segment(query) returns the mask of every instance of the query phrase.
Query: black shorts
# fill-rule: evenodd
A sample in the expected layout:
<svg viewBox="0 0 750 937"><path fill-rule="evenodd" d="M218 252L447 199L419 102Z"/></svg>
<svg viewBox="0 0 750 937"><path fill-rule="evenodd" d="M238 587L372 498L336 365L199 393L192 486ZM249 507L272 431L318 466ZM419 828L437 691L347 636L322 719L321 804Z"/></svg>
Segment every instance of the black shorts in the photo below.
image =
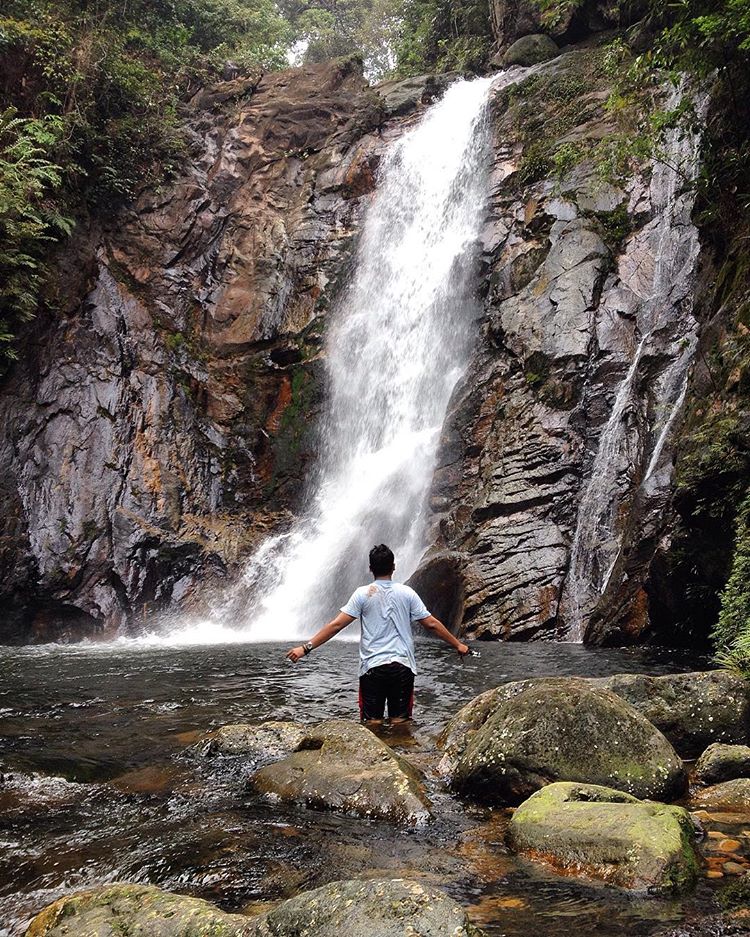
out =
<svg viewBox="0 0 750 937"><path fill-rule="evenodd" d="M383 719L387 701L389 719L408 719L412 717L413 705L414 675L410 668L398 662L392 662L368 670L359 680L359 694L360 716L362 721Z"/></svg>

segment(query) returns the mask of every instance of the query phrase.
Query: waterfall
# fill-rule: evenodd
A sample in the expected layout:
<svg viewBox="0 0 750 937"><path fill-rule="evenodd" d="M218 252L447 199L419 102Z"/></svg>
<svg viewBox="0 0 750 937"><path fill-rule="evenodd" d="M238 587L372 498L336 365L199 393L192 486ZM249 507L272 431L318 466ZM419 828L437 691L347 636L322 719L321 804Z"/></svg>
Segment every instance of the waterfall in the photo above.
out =
<svg viewBox="0 0 750 937"><path fill-rule="evenodd" d="M327 335L326 362L328 381L326 411L321 425L319 465L311 487L310 506L287 533L268 539L251 559L239 587L251 599L241 622L226 611L238 605L230 600L216 616L226 627L240 628L249 640L287 639L310 634L333 616L355 587L367 580L367 553L373 544L386 541L396 553L397 577L404 579L416 568L425 546L425 500L434 467L439 436L451 393L467 364L479 311L475 297L478 239L485 212L489 147L488 94L492 78L455 82L414 128L392 145L382 162L375 196L365 215L353 276L336 305Z"/></svg>
<svg viewBox="0 0 750 937"><path fill-rule="evenodd" d="M608 587L624 547L625 534L623 517L638 499L644 511L670 488L672 464L662 465L666 445L676 425L687 390L689 371L697 344L697 323L692 313L692 291L699 248L698 233L691 221L694 198L692 184L698 171L700 138L696 132L675 126L666 133L663 158L655 162L649 188L652 219L628 246L615 289L626 289L635 298L637 347L616 394L610 415L601 432L589 479L579 505L563 599L569 641L583 641L589 616ZM676 108L684 94L682 85L673 92L666 107ZM647 402L649 395L656 413L649 426ZM695 102L699 113L705 109L705 98ZM660 358L668 359L660 370L654 363Z"/></svg>

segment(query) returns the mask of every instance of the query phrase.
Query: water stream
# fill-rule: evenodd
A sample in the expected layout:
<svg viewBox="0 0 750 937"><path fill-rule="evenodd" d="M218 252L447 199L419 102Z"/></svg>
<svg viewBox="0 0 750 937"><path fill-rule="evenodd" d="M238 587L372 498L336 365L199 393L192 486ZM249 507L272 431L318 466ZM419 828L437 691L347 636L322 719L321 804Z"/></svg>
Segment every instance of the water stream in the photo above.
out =
<svg viewBox="0 0 750 937"><path fill-rule="evenodd" d="M385 824L265 802L244 788L247 766L232 758L203 762L185 757L186 748L206 729L229 722L250 722L272 718L314 722L327 717L353 718L356 713L356 647L336 642L294 668L284 663L284 646L264 644L162 649L123 643L0 649L0 937L19 937L28 918L62 894L116 880L148 883L209 899L227 910L240 910L342 878L413 877L445 890L469 908L472 918L492 937L566 937L572 930L593 937L646 937L711 907L713 883L704 881L696 894L675 900L632 897L563 879L511 855L503 840L507 813L469 806L450 796L435 774L434 740L444 723L465 701L501 681L546 675L583 674L593 676L630 671L664 672L705 665L702 661L660 649L594 649L573 645L484 645L481 658L461 663L441 645L423 640L418 646L420 666L413 733L386 739L426 772L437 820L424 829L406 832Z"/></svg>
<svg viewBox="0 0 750 937"><path fill-rule="evenodd" d="M662 154L655 162L648 192L653 219L628 243L612 288L612 304L603 296L601 308L617 312L620 293L625 290L635 303L634 354L615 395L610 415L600 434L598 445L578 510L563 601L569 641L583 641L591 613L610 584L625 544L625 519L637 499L645 518L650 502L661 499L671 482L671 460L665 460L668 440L677 422L686 394L690 368L697 345L697 324L692 311L692 291L699 248L698 232L691 219L695 195L693 184L698 170L700 135L679 125L666 132ZM681 86L673 91L666 104L667 110L677 108L685 92ZM702 98L696 102L699 114L706 105Z"/></svg>
<svg viewBox="0 0 750 937"><path fill-rule="evenodd" d="M367 576L367 552L374 543L387 542L397 555L397 576L403 580L416 568L425 546L425 498L434 465L437 444L449 398L466 365L475 334L478 237L484 216L488 173L488 99L492 78L456 82L415 126L390 147L381 164L376 194L366 213L352 279L337 303L327 335L326 360L328 391L320 433L318 469L308 485L310 507L287 533L268 539L250 561L238 590L251 598L239 622L232 594L210 622L191 629L196 642L225 635L228 626L254 641L297 637L329 618Z"/></svg>

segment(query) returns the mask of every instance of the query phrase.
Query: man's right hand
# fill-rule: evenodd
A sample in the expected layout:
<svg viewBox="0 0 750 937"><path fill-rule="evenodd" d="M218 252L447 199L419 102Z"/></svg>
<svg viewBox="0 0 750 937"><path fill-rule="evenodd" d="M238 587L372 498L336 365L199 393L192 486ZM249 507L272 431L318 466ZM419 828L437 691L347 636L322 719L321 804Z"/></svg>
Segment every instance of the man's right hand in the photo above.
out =
<svg viewBox="0 0 750 937"><path fill-rule="evenodd" d="M470 653L470 648L466 644L460 643L456 649L458 654L463 657Z"/></svg>

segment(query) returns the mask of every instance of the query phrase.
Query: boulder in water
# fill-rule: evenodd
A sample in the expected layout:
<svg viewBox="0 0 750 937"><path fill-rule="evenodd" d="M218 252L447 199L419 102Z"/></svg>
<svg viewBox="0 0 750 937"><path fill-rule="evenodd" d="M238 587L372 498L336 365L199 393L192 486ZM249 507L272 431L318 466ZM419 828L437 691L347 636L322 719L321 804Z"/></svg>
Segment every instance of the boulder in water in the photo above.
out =
<svg viewBox="0 0 750 937"><path fill-rule="evenodd" d="M697 874L698 862L694 847L694 826L689 813L681 807L643 802L625 793L600 786L569 783L554 783L535 793L514 812L509 831L510 842L516 851L552 864L558 870L631 890L683 890L694 884Z"/></svg>
<svg viewBox="0 0 750 937"><path fill-rule="evenodd" d="M505 686L506 699L498 704L482 726L471 737L453 772L452 785L459 792L472 799L495 804L517 804L546 784L563 780L604 785L625 791L637 797L668 800L680 795L686 787L687 779L683 764L666 738L636 710L616 695L577 678L552 678L529 681L514 695L512 686Z"/></svg>
<svg viewBox="0 0 750 937"><path fill-rule="evenodd" d="M725 671L712 671L675 674L654 677L642 674L620 674L594 682L598 685L607 688L626 700L662 731L683 757L695 757L701 754L707 746L715 742L744 744L747 740L750 727L750 694L746 681Z"/></svg>
<svg viewBox="0 0 750 937"><path fill-rule="evenodd" d="M289 899L262 916L253 920L248 934L252 937L297 937L302 934L320 937L400 937L407 935L430 937L481 937L481 932L469 922L465 911L444 893L414 881L396 880L338 881Z"/></svg>
<svg viewBox="0 0 750 937"><path fill-rule="evenodd" d="M216 937L243 937L249 933L249 919L243 916L225 913L204 900L169 893L152 886L132 884L115 884L73 894L62 898L47 907L33 919L26 932L26 937L110 937L114 935L127 935L131 937L193 937L210 934Z"/></svg>
<svg viewBox="0 0 750 937"><path fill-rule="evenodd" d="M424 823L431 818L430 804L416 770L365 727L341 720L330 720L307 732L298 751L255 772L248 783L257 793L318 809L327 809L411 825Z"/></svg>
<svg viewBox="0 0 750 937"><path fill-rule="evenodd" d="M730 745L719 743L714 743L707 748L698 760L694 769L694 779L700 783L709 785L741 778L750 778L750 746L744 745Z"/></svg>
<svg viewBox="0 0 750 937"><path fill-rule="evenodd" d="M736 813L750 813L750 778L739 778L707 787L694 795L691 800L691 807L704 809L710 811Z"/></svg>
<svg viewBox="0 0 750 937"><path fill-rule="evenodd" d="M306 726L290 721L270 721L265 723L251 724L229 724L209 733L193 746L191 751L202 756L243 756L256 763L277 760L299 749L306 734Z"/></svg>
<svg viewBox="0 0 750 937"><path fill-rule="evenodd" d="M523 36L512 43L503 56L502 63L505 68L516 65L523 66L529 66L552 59L559 54L559 49L556 43L550 36L540 33Z"/></svg>

